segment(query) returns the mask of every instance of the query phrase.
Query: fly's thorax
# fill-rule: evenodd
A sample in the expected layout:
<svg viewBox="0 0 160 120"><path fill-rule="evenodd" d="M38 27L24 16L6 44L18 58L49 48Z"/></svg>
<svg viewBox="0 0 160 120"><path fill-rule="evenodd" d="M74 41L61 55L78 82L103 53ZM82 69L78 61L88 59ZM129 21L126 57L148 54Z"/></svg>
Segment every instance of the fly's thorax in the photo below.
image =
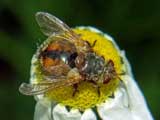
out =
<svg viewBox="0 0 160 120"><path fill-rule="evenodd" d="M99 80L99 78L103 72L104 70L103 71L105 63L105 62L104 58L97 55L97 54L93 52L90 52L86 53L83 54L82 52L76 59L76 62L75 62L78 69L81 75L85 77L86 80L90 80L97 81Z"/></svg>

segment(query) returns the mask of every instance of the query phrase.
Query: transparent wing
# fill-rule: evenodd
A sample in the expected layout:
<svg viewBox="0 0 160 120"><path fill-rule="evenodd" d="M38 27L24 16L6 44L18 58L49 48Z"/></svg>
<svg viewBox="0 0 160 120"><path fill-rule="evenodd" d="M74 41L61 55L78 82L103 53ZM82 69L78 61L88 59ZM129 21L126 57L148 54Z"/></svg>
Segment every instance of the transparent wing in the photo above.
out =
<svg viewBox="0 0 160 120"><path fill-rule="evenodd" d="M59 80L59 82L48 81L46 80L43 82L38 83L36 84L32 84L22 83L20 87L19 86L19 90L22 94L27 95L37 95L42 94L52 89L56 88L60 88L64 86L70 86L78 82L79 81L73 78L72 79L66 80L67 79L61 80Z"/></svg>
<svg viewBox="0 0 160 120"><path fill-rule="evenodd" d="M22 94L27 95L35 95L42 94L52 88L53 84L52 86L52 83L48 84L42 83L44 84L37 83L39 84L32 84L22 83L20 87L19 86L19 90Z"/></svg>
<svg viewBox="0 0 160 120"><path fill-rule="evenodd" d="M49 36L53 34L60 34L64 32L70 32L71 30L68 26L59 19L56 17L48 13L42 12L37 12L36 14L36 18L37 22L40 27L42 32L47 36Z"/></svg>

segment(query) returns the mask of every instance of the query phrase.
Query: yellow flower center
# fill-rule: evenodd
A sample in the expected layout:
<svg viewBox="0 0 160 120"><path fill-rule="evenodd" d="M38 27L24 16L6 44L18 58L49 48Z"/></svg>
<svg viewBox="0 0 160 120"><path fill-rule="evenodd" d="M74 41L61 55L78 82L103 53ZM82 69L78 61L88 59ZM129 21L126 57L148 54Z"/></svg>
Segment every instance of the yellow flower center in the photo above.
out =
<svg viewBox="0 0 160 120"><path fill-rule="evenodd" d="M73 86L65 87L61 88L57 88L48 92L45 94L47 98L48 98L52 101L55 101L64 105L67 106L74 108L77 108L81 110L84 110L88 108L91 108L103 102L110 96L111 96L116 89L118 85L119 81L119 79L114 79L109 82L109 83L100 85L100 96L98 93L97 88L93 86L93 84L86 81L84 83L84 81L79 84L78 85L78 92L76 92L75 96L73 96L73 92L74 90ZM93 48L94 52L98 54L100 56L102 56L107 60L111 59L114 63L117 74L122 72L122 65L120 56L118 51L115 47L113 43L109 40L101 33L93 32L95 31L86 28L86 29L75 28L74 30L77 34L81 34L82 39L89 42L92 45L96 39L96 43L94 47Z"/></svg>

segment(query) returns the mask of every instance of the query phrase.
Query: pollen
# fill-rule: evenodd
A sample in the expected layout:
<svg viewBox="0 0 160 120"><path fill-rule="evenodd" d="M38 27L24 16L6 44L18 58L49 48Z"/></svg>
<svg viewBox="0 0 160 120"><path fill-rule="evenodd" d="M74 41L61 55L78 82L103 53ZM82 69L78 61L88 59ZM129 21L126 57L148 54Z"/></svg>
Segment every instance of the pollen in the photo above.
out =
<svg viewBox="0 0 160 120"><path fill-rule="evenodd" d="M65 87L61 88L57 88L46 93L45 96L52 101L56 101L56 102L69 107L78 109L83 111L85 109L94 107L99 104L106 101L114 92L118 86L119 84L119 79L114 79L109 82L109 83L100 85L100 94L98 94L98 92L97 88L93 86L93 84L86 81L84 81L78 84L78 90L74 96L73 97L73 93L74 89L73 86ZM94 52L100 56L102 56L104 57L106 61L111 59L114 63L115 67L117 73L121 73L122 69L122 65L120 56L118 50L109 38L105 37L106 36L102 33L99 33L88 28L83 29L79 28L75 28L74 31L75 32L79 35L80 35L83 40L87 41L92 45L95 41L95 45L93 47Z"/></svg>

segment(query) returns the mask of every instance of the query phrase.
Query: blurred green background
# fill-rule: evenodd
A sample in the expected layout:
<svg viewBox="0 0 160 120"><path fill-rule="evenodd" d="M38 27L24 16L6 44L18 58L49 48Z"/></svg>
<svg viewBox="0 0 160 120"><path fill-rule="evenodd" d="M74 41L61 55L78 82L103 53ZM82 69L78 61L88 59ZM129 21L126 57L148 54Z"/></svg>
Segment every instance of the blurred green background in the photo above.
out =
<svg viewBox="0 0 160 120"><path fill-rule="evenodd" d="M1 0L0 3L0 120L32 120L34 111L35 102L33 97L23 96L18 91L19 84L23 82L28 82L30 75L29 76L30 68L30 61L32 56L36 50L38 44L47 38L41 33L34 16L37 11L45 11L55 15L67 23L71 27L83 25L89 26L94 26L103 31L108 33L115 38L121 49L125 50L128 58L131 63L135 77L147 100L150 109L155 119L160 120L160 94L159 90L160 76L160 31L160 0L78 0L80 1L72 0L9 0Z"/></svg>

